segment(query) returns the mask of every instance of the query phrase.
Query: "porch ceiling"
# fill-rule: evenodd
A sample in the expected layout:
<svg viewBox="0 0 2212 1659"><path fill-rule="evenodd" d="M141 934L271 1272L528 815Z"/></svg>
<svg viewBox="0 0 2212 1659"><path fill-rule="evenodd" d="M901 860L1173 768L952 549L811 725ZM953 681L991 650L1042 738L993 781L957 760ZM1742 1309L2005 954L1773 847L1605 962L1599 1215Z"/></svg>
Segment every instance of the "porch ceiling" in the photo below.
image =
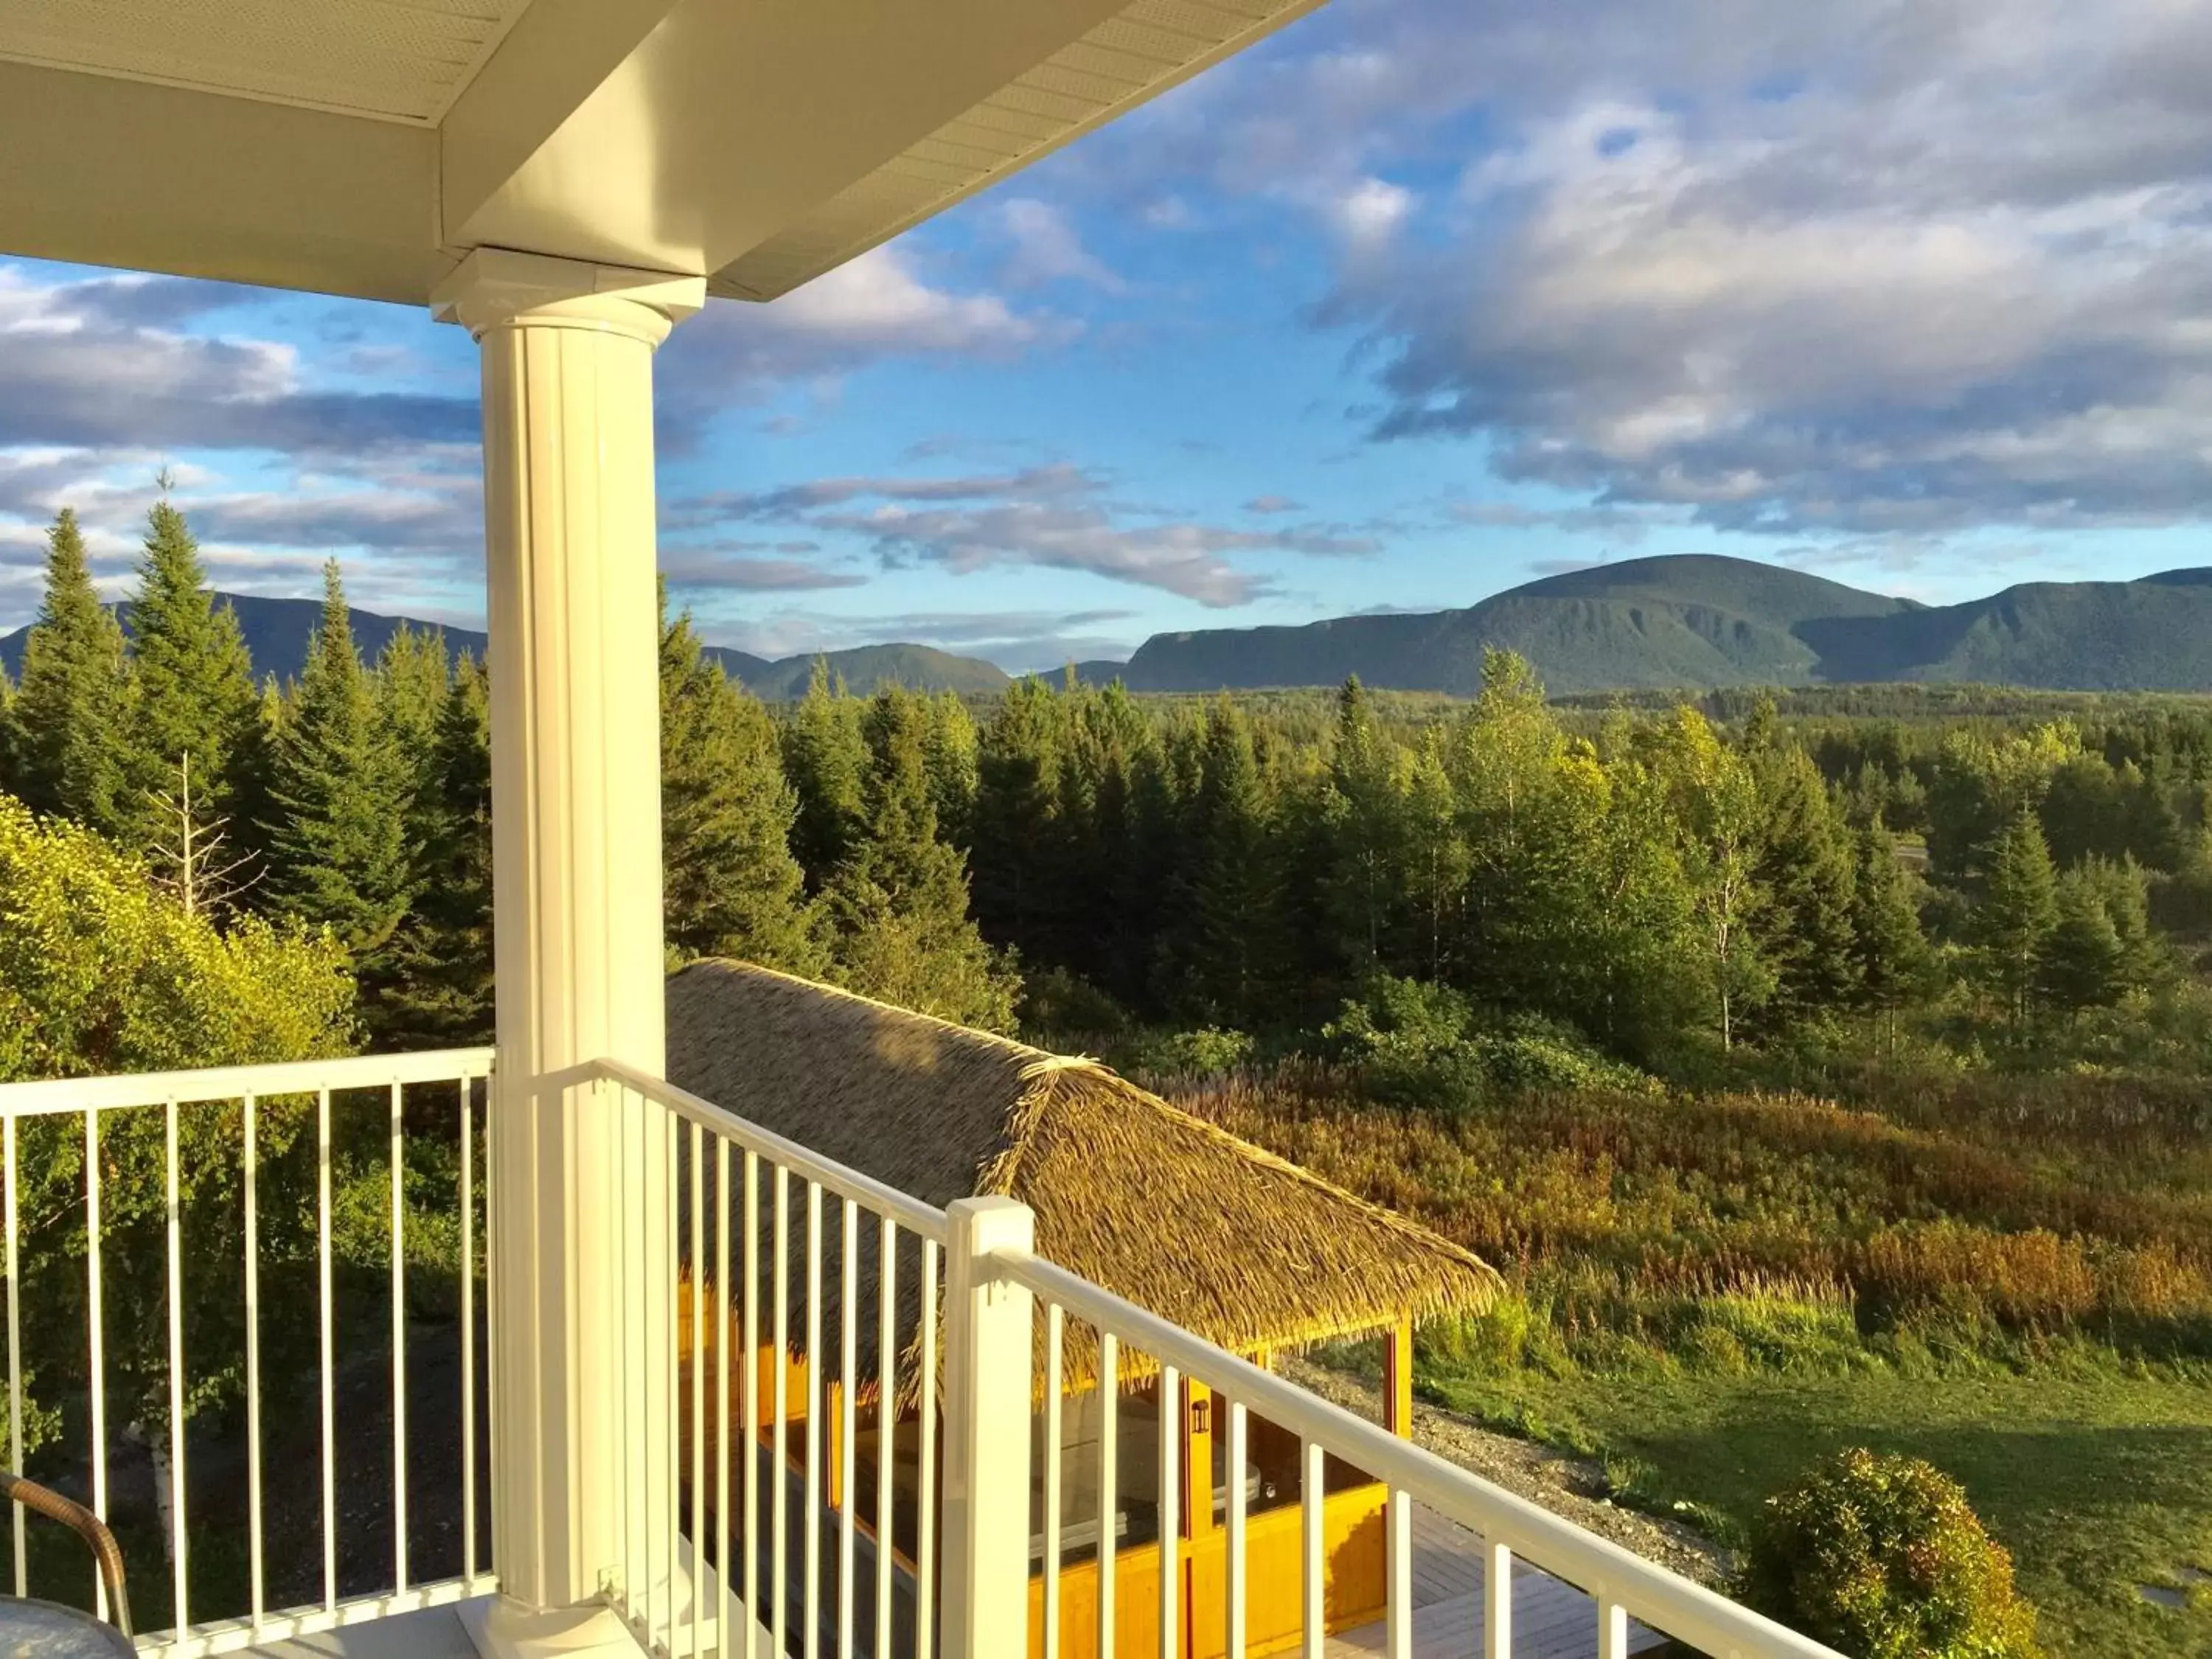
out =
<svg viewBox="0 0 2212 1659"><path fill-rule="evenodd" d="M714 295L770 299L995 181L1313 8L1316 0L9 0L0 20L0 252L421 304L470 248L495 246L708 278Z"/></svg>

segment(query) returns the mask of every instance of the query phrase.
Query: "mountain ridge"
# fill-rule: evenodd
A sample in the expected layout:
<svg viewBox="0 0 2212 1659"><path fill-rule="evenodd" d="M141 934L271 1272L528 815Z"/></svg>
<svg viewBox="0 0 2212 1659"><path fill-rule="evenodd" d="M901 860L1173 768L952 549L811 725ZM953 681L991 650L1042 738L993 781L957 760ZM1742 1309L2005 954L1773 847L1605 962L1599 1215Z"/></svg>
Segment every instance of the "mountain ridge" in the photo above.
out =
<svg viewBox="0 0 2212 1659"><path fill-rule="evenodd" d="M1861 590L1802 571L1718 555L1662 556L1553 574L1454 611L1338 617L1305 624L1156 634L1122 664L1098 660L1077 665L1085 680L1122 679L1132 690L1185 693L1334 685L1352 673L1377 688L1470 695L1479 689L1483 650L1498 646L1528 657L1553 694L1892 681L1977 682L2071 690L2212 690L2212 568L2170 570L2128 582L2024 583L1961 604L1938 605Z"/></svg>
<svg viewBox="0 0 2212 1659"><path fill-rule="evenodd" d="M756 695L770 701L794 700L804 695L817 656L857 695L868 695L890 680L918 690L988 691L1004 686L1011 678L991 663L911 643L885 643L769 659L729 647L707 646L704 653ZM216 592L214 597L235 612L258 678L295 678L305 664L308 638L321 619L322 601ZM356 643L365 660L372 661L399 627L443 633L450 650L483 655L487 636L478 630L349 607L349 617ZM30 629L27 624L0 636L0 665L13 680L20 678L23 650ZM107 607L127 623L127 601L111 601Z"/></svg>

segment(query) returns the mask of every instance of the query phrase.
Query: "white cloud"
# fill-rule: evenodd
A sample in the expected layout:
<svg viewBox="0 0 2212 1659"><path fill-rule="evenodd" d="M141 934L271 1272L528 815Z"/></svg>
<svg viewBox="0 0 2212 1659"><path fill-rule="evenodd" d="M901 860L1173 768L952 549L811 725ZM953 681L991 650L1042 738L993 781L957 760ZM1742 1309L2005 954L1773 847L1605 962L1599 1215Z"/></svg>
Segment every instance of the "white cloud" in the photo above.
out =
<svg viewBox="0 0 2212 1659"><path fill-rule="evenodd" d="M996 294L957 292L925 282L902 248L884 246L866 252L772 303L716 302L675 332L659 352L658 381L664 434L682 443L722 407L757 401L781 385L811 380L831 381L873 362L915 356L1011 361L1025 352L1066 343L1080 330L1075 322L1046 313L1018 311Z"/></svg>
<svg viewBox="0 0 2212 1659"><path fill-rule="evenodd" d="M1127 283L1086 248L1061 209L1031 198L1014 198L1000 205L1000 222L1012 247L1001 277L1012 286L1032 287L1059 281L1074 281L1117 295L1127 292Z"/></svg>
<svg viewBox="0 0 2212 1659"><path fill-rule="evenodd" d="M1208 523L1113 498L1105 477L1062 462L1007 473L933 477L829 477L749 494L717 494L672 503L663 521L684 529L734 519L803 526L811 532L858 538L888 566L926 563L961 574L1012 565L1075 571L1165 591L1213 608L1243 605L1271 590L1268 577L1238 562L1243 556L1365 556L1380 550L1374 538L1326 526L1303 525L1262 531Z"/></svg>

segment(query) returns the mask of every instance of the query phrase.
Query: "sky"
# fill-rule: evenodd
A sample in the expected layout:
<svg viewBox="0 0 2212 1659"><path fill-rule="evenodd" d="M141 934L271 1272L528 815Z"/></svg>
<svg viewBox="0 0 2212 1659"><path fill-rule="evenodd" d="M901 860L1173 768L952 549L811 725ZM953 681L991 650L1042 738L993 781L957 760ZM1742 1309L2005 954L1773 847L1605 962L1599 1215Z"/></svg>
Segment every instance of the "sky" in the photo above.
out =
<svg viewBox="0 0 2212 1659"><path fill-rule="evenodd" d="M674 332L658 359L662 569L708 640L774 656L908 639L1030 670L1128 652L1151 633L1461 605L1547 572L1655 553L1725 552L1940 603L2027 580L2118 580L2212 559L2212 0L1335 0L1261 46L769 307L718 301ZM480 624L483 588L474 349L461 331L395 307L0 259L0 630L34 613L46 524L65 504L86 521L103 587L124 593L160 475L191 518L220 588L312 596L331 556L364 609Z"/></svg>

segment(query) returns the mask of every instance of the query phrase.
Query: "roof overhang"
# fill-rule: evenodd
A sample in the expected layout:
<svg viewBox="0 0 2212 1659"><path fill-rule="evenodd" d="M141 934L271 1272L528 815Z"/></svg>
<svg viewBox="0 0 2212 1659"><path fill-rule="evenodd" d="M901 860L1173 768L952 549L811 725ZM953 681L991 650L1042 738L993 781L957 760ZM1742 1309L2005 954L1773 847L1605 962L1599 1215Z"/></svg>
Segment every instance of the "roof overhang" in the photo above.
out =
<svg viewBox="0 0 2212 1659"><path fill-rule="evenodd" d="M0 21L0 252L420 304L469 250L492 246L707 279L716 295L772 299L971 194L1313 9L1320 0L15 0Z"/></svg>

